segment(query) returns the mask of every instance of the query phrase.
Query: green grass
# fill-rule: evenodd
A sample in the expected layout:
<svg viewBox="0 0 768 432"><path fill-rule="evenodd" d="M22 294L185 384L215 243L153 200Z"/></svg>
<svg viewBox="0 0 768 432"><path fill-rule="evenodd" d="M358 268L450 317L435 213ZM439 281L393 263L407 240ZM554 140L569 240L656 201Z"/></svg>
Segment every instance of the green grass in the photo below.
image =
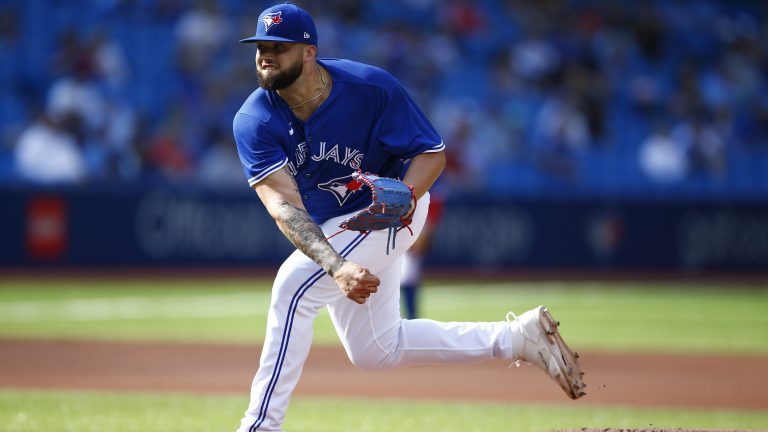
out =
<svg viewBox="0 0 768 432"><path fill-rule="evenodd" d="M747 285L683 287L672 284L644 283L543 283L466 284L434 282L422 294L424 316L445 321L499 321L509 309L519 313L539 304L546 304L563 323L561 330L571 345L579 349L694 352L768 354L768 288ZM264 335L270 280L149 280L108 280L62 281L0 280L0 338L88 339L260 343ZM768 429L768 411L672 410L592 406L581 402L564 405L528 405L479 402L407 401L358 399L295 398L289 410L285 430L378 432L407 431L545 431L587 427L726 429ZM108 393L77 391L21 391L0 389L0 432L55 431L166 432L233 431L247 403L246 395L198 395L163 393ZM324 344L339 344L326 312L316 322L316 342Z"/></svg>
<svg viewBox="0 0 768 432"><path fill-rule="evenodd" d="M473 320L473 316L491 320L498 316L499 305L506 305L518 313L541 304L548 306L556 318L563 323L561 330L571 346L608 351L662 351L740 353L768 353L768 316L764 313L768 308L768 288L755 286L678 286L670 284L646 283L522 283L483 287L458 286L445 290L428 291L424 300L429 314L436 319ZM439 305L458 300L461 306Z"/></svg>
<svg viewBox="0 0 768 432"><path fill-rule="evenodd" d="M547 431L560 429L589 427L734 429L749 430L768 428L768 413L743 411L639 409L619 407L597 407L586 405L530 405L491 403L476 404L472 403L433 401L354 400L306 398L296 398L291 405L284 429L293 431L336 432L429 432ZM237 425L247 401L240 397L217 395L202 395L81 392L39 392L0 390L0 430L7 432L67 431L88 432L154 432L190 432L233 431Z"/></svg>
<svg viewBox="0 0 768 432"><path fill-rule="evenodd" d="M454 284L432 283L423 292L423 313L425 317L446 321L500 321L508 309L520 313L539 304L547 305L563 324L561 330L571 345L580 349L654 351L661 350L768 354L768 289L749 285L681 287L670 284L634 283L540 283ZM187 281L183 280L87 281L44 281L0 280L0 337L23 338L90 339L259 343L263 337L269 298L269 280ZM324 310L316 322L316 344L335 344L339 341Z"/></svg>

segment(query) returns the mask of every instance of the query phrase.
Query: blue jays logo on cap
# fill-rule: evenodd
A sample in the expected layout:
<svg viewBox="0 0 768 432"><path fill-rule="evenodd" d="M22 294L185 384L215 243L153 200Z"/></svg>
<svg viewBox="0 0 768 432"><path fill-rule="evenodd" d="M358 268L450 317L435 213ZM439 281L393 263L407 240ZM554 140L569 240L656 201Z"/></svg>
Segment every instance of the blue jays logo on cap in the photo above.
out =
<svg viewBox="0 0 768 432"><path fill-rule="evenodd" d="M251 43L259 41L273 41L297 43L303 43L317 46L317 31L312 18L306 11L290 3L283 3L271 7L265 10L260 14L258 23L256 27L256 32L254 36L239 41L242 43Z"/></svg>
<svg viewBox="0 0 768 432"><path fill-rule="evenodd" d="M272 26L272 25L276 25L282 23L282 11L266 14L262 17L262 21L265 25L267 33Z"/></svg>

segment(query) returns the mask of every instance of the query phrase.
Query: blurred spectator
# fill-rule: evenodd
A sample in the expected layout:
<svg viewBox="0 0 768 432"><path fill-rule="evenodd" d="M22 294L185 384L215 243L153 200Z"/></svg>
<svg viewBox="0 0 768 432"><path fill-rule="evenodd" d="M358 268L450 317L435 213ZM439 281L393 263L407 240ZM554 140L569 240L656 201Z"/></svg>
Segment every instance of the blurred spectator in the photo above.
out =
<svg viewBox="0 0 768 432"><path fill-rule="evenodd" d="M740 136L748 148L756 150L764 150L768 149L768 96L761 95L762 100L755 101L748 105L747 114L744 118L740 127L741 132Z"/></svg>
<svg viewBox="0 0 768 432"><path fill-rule="evenodd" d="M242 165L239 159L231 132L227 129L212 128L209 133L209 137L207 141L210 143L200 159L198 171L196 177L204 184L211 186L225 186L227 187L240 185L244 188L248 186L244 176Z"/></svg>
<svg viewBox="0 0 768 432"><path fill-rule="evenodd" d="M533 8L520 10L521 17L522 36L511 48L511 67L514 73L531 83L544 84L561 65L562 60L561 55L554 43L554 40L547 36L548 24L540 10Z"/></svg>
<svg viewBox="0 0 768 432"><path fill-rule="evenodd" d="M700 173L721 176L725 174L727 166L725 155L725 145L722 137L719 132L711 123L707 121L703 113L696 113L675 126L671 132L671 138L680 144L685 152L691 173Z"/></svg>
<svg viewBox="0 0 768 432"><path fill-rule="evenodd" d="M107 127L102 135L93 138L93 151L103 152L102 177L122 181L131 181L136 180L141 176L142 164L136 144L137 131L139 120L133 108L128 104L119 100L110 100L107 115Z"/></svg>
<svg viewBox="0 0 768 432"><path fill-rule="evenodd" d="M106 30L99 30L89 43L88 49L93 63L94 73L106 82L112 91L120 91L127 85L131 77L131 73L125 53L122 47L113 39L109 35Z"/></svg>
<svg viewBox="0 0 768 432"><path fill-rule="evenodd" d="M182 138L184 127L182 110L177 106L172 106L168 111L163 121L158 127L156 131L149 139L143 151L146 166L153 177L170 181L188 180L192 175L194 166L193 159L184 149Z"/></svg>
<svg viewBox="0 0 768 432"><path fill-rule="evenodd" d="M434 125L446 144L446 166L442 175L444 184L456 191L478 191L485 183L482 175L483 164L486 161L479 152L475 152L477 146L473 143L475 131L471 118L472 106L468 101L454 101L444 100L437 104L431 117L436 120Z"/></svg>
<svg viewBox="0 0 768 432"><path fill-rule="evenodd" d="M64 183L78 183L84 181L87 177L87 170L86 161L74 135L67 129L64 118L57 118L41 113L35 121L21 133L15 148L15 164L18 175L25 180L43 184Z"/></svg>
<svg viewBox="0 0 768 432"><path fill-rule="evenodd" d="M451 0L444 2L439 9L439 19L445 30L450 34L459 38L468 38L479 33L484 33L487 29L487 21L484 15L484 9L479 7L471 1L467 0Z"/></svg>
<svg viewBox="0 0 768 432"><path fill-rule="evenodd" d="M15 69L18 65L13 64L16 59L10 56L17 55L17 49L19 45L20 33L17 18L18 14L18 10L9 5L0 5L0 63L4 66L0 76L5 76L9 69Z"/></svg>
<svg viewBox="0 0 768 432"><path fill-rule="evenodd" d="M82 62L88 57L86 49L81 39L81 33L75 28L69 27L56 36L57 47L51 57L50 67L52 76L59 76L71 73L76 67L76 62Z"/></svg>
<svg viewBox="0 0 768 432"><path fill-rule="evenodd" d="M94 74L94 66L91 58L79 52L80 56L71 65L71 73L63 76L54 82L48 93L47 110L48 115L59 120L69 117L76 117L75 121L83 127L77 134L100 134L106 123L107 102Z"/></svg>
<svg viewBox="0 0 768 432"><path fill-rule="evenodd" d="M688 174L688 168L689 164L685 150L682 144L677 142L666 132L662 128L658 128L642 142L639 149L639 163L642 170L646 175L654 181L663 184L675 183L684 179Z"/></svg>
<svg viewBox="0 0 768 432"><path fill-rule="evenodd" d="M175 24L188 7L188 0L123 0L127 2L136 4L140 10L142 18L147 17L155 21L171 25Z"/></svg>
<svg viewBox="0 0 768 432"><path fill-rule="evenodd" d="M633 21L634 25L632 30L638 47L641 60L649 64L656 64L664 59L666 45L665 42L665 29L662 18L656 8L649 3L641 4L640 10Z"/></svg>
<svg viewBox="0 0 768 432"><path fill-rule="evenodd" d="M10 5L0 6L0 43L3 45L11 45L15 43L19 36L17 21L15 18L19 12Z"/></svg>
<svg viewBox="0 0 768 432"><path fill-rule="evenodd" d="M579 106L576 97L571 94L552 94L544 103L536 116L533 133L533 144L539 166L557 178L571 180L578 176L578 168L574 156L588 149L591 139L586 116Z"/></svg>
<svg viewBox="0 0 768 432"><path fill-rule="evenodd" d="M175 32L178 54L178 60L181 70L189 72L199 72L210 66L214 57L230 35L227 30L229 25L219 8L218 3L214 0L197 0L193 8L183 13L175 28Z"/></svg>

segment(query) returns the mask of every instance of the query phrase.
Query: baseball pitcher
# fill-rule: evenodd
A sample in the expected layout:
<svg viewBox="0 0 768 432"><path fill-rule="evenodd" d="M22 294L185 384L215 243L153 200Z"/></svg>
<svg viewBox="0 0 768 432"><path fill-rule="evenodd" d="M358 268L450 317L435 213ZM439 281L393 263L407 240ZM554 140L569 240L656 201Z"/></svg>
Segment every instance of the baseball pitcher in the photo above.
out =
<svg viewBox="0 0 768 432"><path fill-rule="evenodd" d="M351 362L362 369L379 369L430 363L463 363L495 358L529 362L543 369L574 400L584 394L581 373L575 356L565 345L549 312L543 306L498 322L443 323L425 319L405 320L400 317L399 292L402 257L424 226L429 202L428 191L445 166L444 143L428 120L395 78L381 69L348 60L318 58L318 36L313 20L306 11L288 2L268 8L259 15L255 35L239 42L255 44L255 66L259 87L248 97L234 118L233 131L245 175L281 231L297 247L279 269L274 282L268 316L266 337L257 372L252 382L250 402L238 432L281 431L291 394L297 383L312 342L313 322L320 309L326 307Z"/></svg>

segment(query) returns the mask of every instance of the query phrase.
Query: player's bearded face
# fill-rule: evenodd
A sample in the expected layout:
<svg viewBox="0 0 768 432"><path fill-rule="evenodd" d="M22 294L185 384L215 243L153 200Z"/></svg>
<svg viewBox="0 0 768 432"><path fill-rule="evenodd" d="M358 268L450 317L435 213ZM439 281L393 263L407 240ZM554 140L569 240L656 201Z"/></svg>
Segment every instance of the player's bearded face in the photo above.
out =
<svg viewBox="0 0 768 432"><path fill-rule="evenodd" d="M294 83L302 73L303 64L301 54L293 60L289 60L286 65L286 61L281 59L279 67L272 67L277 65L277 61L273 60L266 62L257 63L257 77L260 86L268 90L279 90L288 87Z"/></svg>

